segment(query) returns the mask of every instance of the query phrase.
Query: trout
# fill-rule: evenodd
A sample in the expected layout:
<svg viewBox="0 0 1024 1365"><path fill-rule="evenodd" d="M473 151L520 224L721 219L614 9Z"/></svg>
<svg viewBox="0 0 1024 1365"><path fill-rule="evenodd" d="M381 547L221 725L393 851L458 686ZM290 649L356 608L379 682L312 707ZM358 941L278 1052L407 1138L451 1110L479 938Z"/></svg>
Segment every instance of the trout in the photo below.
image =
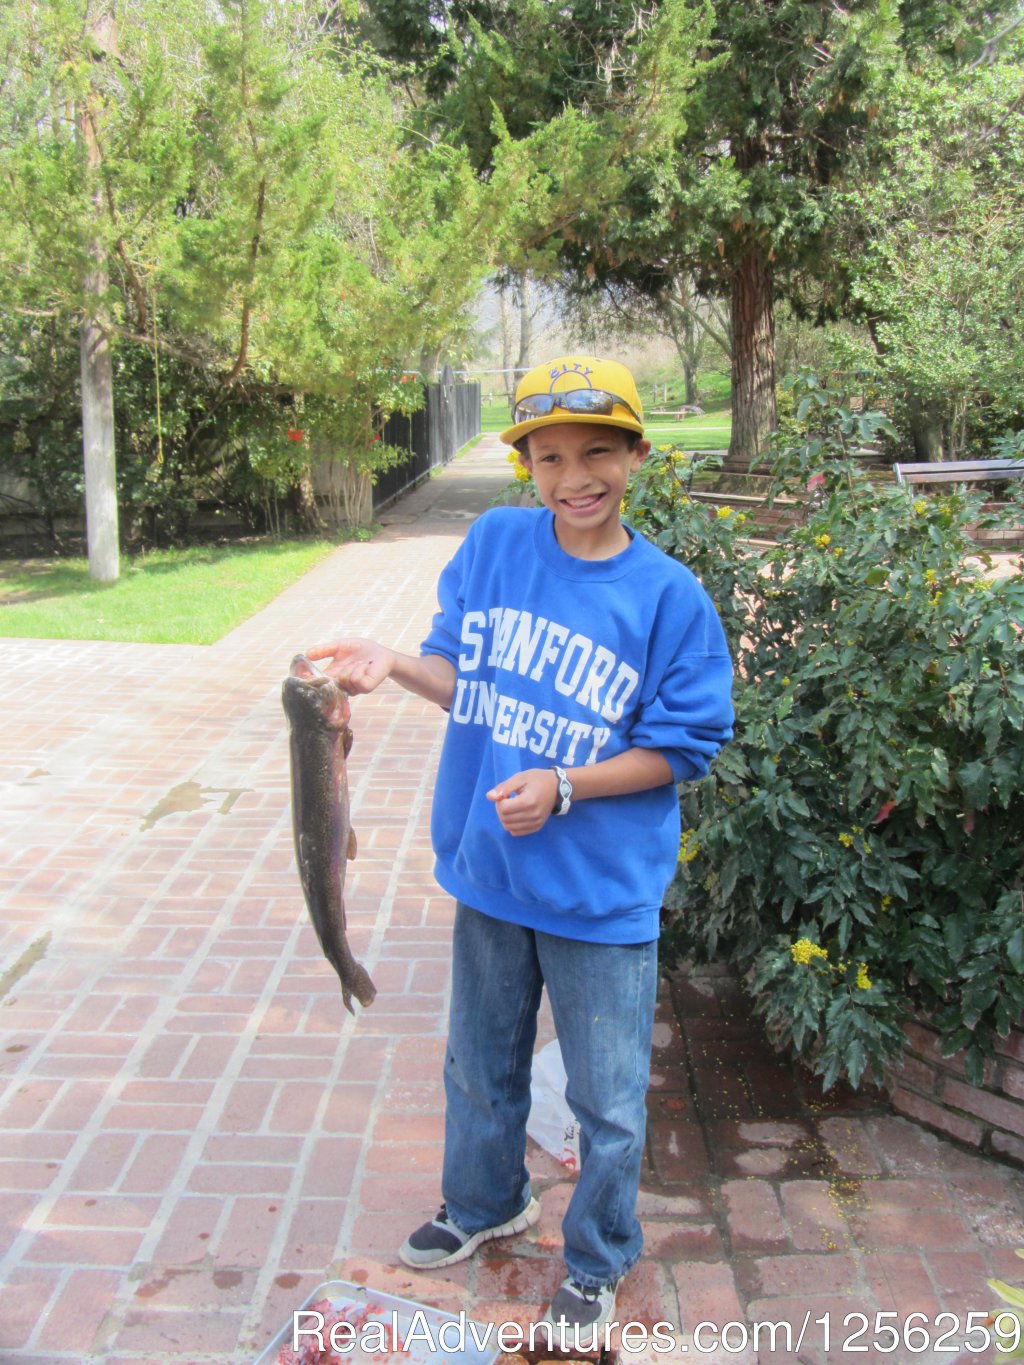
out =
<svg viewBox="0 0 1024 1365"><path fill-rule="evenodd" d="M325 956L339 976L345 1007L353 1014L352 997L368 1007L377 991L364 967L355 960L347 942L343 891L347 860L356 857L356 839L351 827L346 760L352 746L348 695L301 654L295 657L282 689L282 702L289 725L293 828L296 860L309 914Z"/></svg>

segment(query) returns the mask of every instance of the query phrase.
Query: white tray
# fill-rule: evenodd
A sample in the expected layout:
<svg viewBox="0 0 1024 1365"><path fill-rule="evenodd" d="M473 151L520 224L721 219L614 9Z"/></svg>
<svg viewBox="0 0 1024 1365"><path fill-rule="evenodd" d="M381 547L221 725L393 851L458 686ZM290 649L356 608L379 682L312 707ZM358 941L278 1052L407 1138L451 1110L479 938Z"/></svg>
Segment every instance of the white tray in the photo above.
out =
<svg viewBox="0 0 1024 1365"><path fill-rule="evenodd" d="M317 1321L310 1313L311 1306L327 1299L333 1312L350 1324L352 1329L340 1329L335 1338L339 1349L330 1354L330 1318L326 1312L322 1335L326 1354L320 1357L315 1337L302 1335L294 1359L342 1365L442 1365L493 1365L499 1353L495 1329L469 1323L464 1314L456 1315L383 1293L366 1286L333 1280L319 1285L296 1313L302 1313L298 1326L312 1329ZM259 1357L254 1365L277 1365L282 1349L292 1350L295 1317L293 1313ZM301 1353L304 1345L309 1353L304 1359ZM453 1324L441 1332L442 1324Z"/></svg>

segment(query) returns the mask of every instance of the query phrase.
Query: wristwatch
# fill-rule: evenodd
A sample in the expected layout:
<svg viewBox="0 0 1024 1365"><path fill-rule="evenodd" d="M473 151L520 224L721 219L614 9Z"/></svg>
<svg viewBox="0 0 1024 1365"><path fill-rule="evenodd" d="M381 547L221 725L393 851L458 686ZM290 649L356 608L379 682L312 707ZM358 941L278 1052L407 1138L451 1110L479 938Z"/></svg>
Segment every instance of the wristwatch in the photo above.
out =
<svg viewBox="0 0 1024 1365"><path fill-rule="evenodd" d="M561 816L567 814L570 808L573 791L572 784L563 768L557 766L553 768L558 784L556 801L553 810L553 814Z"/></svg>

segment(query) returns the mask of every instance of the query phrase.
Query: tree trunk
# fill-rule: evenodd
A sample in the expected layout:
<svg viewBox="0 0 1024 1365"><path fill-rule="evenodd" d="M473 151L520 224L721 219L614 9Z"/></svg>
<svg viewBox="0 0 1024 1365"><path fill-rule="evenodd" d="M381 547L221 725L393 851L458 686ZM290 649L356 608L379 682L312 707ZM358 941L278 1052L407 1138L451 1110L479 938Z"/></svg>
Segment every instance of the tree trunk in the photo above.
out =
<svg viewBox="0 0 1024 1365"><path fill-rule="evenodd" d="M697 404L697 378L701 340L697 333L692 311L693 302L692 297L685 295L683 304L672 320L672 336L684 375L684 404L691 406Z"/></svg>
<svg viewBox="0 0 1024 1365"><path fill-rule="evenodd" d="M438 369L441 351L441 346L428 347L424 345L421 349L419 362L420 374L424 383L437 383Z"/></svg>
<svg viewBox="0 0 1024 1365"><path fill-rule="evenodd" d="M692 322L687 318L685 327L686 341L682 359L684 379L684 401L687 406L696 406L698 402L697 380L698 370L697 351L693 343L694 339Z"/></svg>
<svg viewBox="0 0 1024 1365"><path fill-rule="evenodd" d="M88 317L82 322L80 342L81 364L81 391L87 542L90 575L100 581L115 581L119 575L118 517L115 456L112 365L109 345L105 334L95 317Z"/></svg>
<svg viewBox="0 0 1024 1365"><path fill-rule="evenodd" d="M511 315L507 288L504 284L499 287L499 298L502 346L502 365L504 376L506 395L510 410L514 407L516 380L513 370L512 355Z"/></svg>
<svg viewBox="0 0 1024 1365"><path fill-rule="evenodd" d="M777 426L775 383L775 345L772 270L766 249L755 242L742 258L733 278L731 304L732 350L732 435L726 463L732 469L746 471L754 458L765 450L769 436Z"/></svg>
<svg viewBox="0 0 1024 1365"><path fill-rule="evenodd" d="M942 420L939 411L933 406L911 395L908 401L908 414L914 446L915 459L920 462L942 461L944 454Z"/></svg>
<svg viewBox="0 0 1024 1365"><path fill-rule="evenodd" d="M115 581L119 575L118 519L114 425L112 360L107 335L102 324L103 301L107 286L106 255L99 227L103 214L103 199L98 174L101 159L94 121L98 100L92 95L79 118L79 129L86 149L87 163L95 185L91 195L98 231L89 246L91 265L84 282L85 311L80 334L82 420L87 540L90 575L100 581ZM98 5L89 31L99 53L116 50L112 22Z"/></svg>
<svg viewBox="0 0 1024 1365"><path fill-rule="evenodd" d="M530 309L530 288L528 275L525 269L519 272L518 298L520 311L519 344L517 363L517 381L525 371L531 368L530 358L532 321Z"/></svg>
<svg viewBox="0 0 1024 1365"><path fill-rule="evenodd" d="M301 474L292 491L296 513L305 529L309 531L320 532L326 528L326 523L320 513L310 472L308 469Z"/></svg>

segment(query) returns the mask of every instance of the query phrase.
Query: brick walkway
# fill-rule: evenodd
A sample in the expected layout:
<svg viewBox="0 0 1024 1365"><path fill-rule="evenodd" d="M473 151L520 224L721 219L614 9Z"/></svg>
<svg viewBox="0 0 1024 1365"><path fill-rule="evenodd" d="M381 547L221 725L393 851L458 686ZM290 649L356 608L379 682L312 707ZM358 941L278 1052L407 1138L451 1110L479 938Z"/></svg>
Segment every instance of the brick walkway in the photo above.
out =
<svg viewBox="0 0 1024 1365"><path fill-rule="evenodd" d="M545 1211L535 1230L436 1277L414 1277L397 1263L396 1244L437 1205L442 1123L440 1078L452 905L432 882L427 815L443 720L436 709L391 687L355 702L351 778L360 852L348 875L351 934L381 993L370 1010L350 1019L305 917L292 858L280 681L295 650L341 632L374 636L414 651L434 609L434 581L468 524L508 474L494 437L396 507L373 543L345 546L213 648L5 640L1 691L0 942L0 1214L0 1358L8 1365L63 1361L148 1365L251 1361L318 1282L342 1278L488 1320L527 1319L560 1281L559 1220L570 1188L564 1169L540 1152L532 1163ZM808 1329L800 1349L697 1353L689 1336L697 1322L797 1322L833 1313L831 1360L876 1358L837 1349L843 1314L893 1312L935 1318L994 1306L986 1277L1023 1278L1012 1248L1024 1244L1021 1173L972 1156L894 1116L876 1099L822 1096L771 1053L727 974L666 983L659 1018L643 1213L648 1251L620 1295L621 1317L680 1328L679 1350L654 1360L823 1361L819 1327ZM952 1360L931 1351L878 1358Z"/></svg>

